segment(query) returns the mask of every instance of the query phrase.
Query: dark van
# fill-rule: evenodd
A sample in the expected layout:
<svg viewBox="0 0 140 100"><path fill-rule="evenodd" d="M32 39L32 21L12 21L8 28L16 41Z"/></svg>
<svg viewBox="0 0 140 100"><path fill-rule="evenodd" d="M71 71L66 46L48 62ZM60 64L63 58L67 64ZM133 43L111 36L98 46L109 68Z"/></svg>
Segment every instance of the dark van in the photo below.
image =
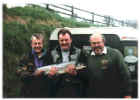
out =
<svg viewBox="0 0 140 100"><path fill-rule="evenodd" d="M95 32L99 32L103 34L104 34L106 41L106 46L111 46L109 47L115 48L121 51L124 57L125 62L128 66L128 68L131 74L133 90L132 96L133 98L137 98L138 88L138 31L136 29L125 27L90 27L88 28L66 28L69 29L71 31L73 40L73 44L74 44L78 47L82 49L90 49L89 42L89 36ZM49 45L50 49L53 49L58 43L57 35L58 31L62 28L56 28L51 34L49 42Z"/></svg>

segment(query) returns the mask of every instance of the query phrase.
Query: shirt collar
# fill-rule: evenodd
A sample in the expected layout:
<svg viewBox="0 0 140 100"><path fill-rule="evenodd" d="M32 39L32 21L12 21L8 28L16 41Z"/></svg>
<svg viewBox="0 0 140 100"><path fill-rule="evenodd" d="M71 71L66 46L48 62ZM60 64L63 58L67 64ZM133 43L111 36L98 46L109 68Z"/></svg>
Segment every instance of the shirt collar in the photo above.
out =
<svg viewBox="0 0 140 100"><path fill-rule="evenodd" d="M107 49L108 48L104 47L102 54L107 54ZM95 52L93 51L92 50L91 55L94 55L95 57Z"/></svg>
<svg viewBox="0 0 140 100"><path fill-rule="evenodd" d="M34 49L32 49L32 53L33 55L38 57L39 59L46 55L46 50L44 49L42 50L42 54L39 56L37 56L36 51L35 53Z"/></svg>

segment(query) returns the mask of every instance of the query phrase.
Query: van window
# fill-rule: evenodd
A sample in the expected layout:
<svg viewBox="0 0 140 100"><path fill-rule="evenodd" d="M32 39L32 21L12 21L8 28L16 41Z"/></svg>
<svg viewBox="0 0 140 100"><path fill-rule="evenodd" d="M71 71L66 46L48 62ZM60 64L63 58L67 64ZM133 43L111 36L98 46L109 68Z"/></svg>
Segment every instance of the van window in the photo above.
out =
<svg viewBox="0 0 140 100"><path fill-rule="evenodd" d="M124 49L124 56L132 55L138 57L138 50L137 46L125 46Z"/></svg>
<svg viewBox="0 0 140 100"><path fill-rule="evenodd" d="M138 50L136 46L125 46L124 49L124 58L125 62L130 63L136 63L138 59L137 56L138 58L138 51L136 50Z"/></svg>

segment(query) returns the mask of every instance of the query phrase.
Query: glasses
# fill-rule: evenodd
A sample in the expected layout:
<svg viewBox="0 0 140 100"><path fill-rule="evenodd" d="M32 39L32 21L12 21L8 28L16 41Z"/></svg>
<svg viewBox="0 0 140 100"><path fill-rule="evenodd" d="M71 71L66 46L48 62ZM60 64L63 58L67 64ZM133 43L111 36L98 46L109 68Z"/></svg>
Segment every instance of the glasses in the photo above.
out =
<svg viewBox="0 0 140 100"><path fill-rule="evenodd" d="M94 45L99 44L100 44L104 41L99 41L101 42L89 42Z"/></svg>

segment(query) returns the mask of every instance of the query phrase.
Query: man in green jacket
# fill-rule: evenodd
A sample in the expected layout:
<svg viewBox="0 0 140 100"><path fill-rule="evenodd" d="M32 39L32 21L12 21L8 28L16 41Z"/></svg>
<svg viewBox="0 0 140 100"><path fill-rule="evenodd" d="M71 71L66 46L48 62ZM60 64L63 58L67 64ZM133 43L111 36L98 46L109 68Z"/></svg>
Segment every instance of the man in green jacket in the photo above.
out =
<svg viewBox="0 0 140 100"><path fill-rule="evenodd" d="M116 49L111 48L104 45L105 43L105 39L103 35L98 33L94 33L96 34L91 35L89 41L90 41L91 51L83 51L83 53L80 58L84 60L82 61L88 66L89 76L89 87L87 93L88 97L101 98L120 98L122 97L127 98L131 98L131 85L130 76L127 67L124 62L122 54Z"/></svg>

